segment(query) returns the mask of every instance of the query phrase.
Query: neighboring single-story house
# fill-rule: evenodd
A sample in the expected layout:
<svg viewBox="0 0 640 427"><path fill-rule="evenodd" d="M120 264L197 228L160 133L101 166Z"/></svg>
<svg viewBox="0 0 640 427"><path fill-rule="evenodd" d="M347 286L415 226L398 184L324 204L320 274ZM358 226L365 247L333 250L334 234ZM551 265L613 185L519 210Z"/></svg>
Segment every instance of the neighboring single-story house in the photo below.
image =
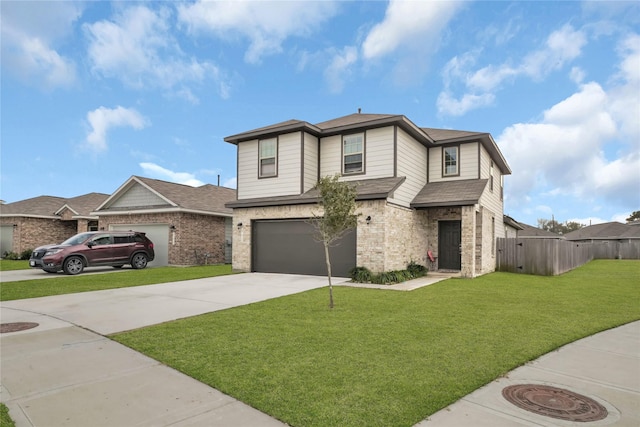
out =
<svg viewBox="0 0 640 427"><path fill-rule="evenodd" d="M90 193L85 195L72 198L65 198L50 196L41 196L20 201L0 205L0 225L1 243L0 254L11 252L20 253L45 244L58 243L80 232L98 230L98 218L90 213L93 209L107 199L108 195L99 193Z"/></svg>
<svg viewBox="0 0 640 427"><path fill-rule="evenodd" d="M632 225L615 222L608 222L584 227L566 234L565 239L577 244L588 243L592 243L594 258L607 259L640 259L640 227Z"/></svg>
<svg viewBox="0 0 640 427"><path fill-rule="evenodd" d="M563 235L555 233L536 227L526 224L522 223L518 223L522 228L516 232L518 234L514 237L520 238L533 239L554 239L563 240L565 239Z"/></svg>
<svg viewBox="0 0 640 427"><path fill-rule="evenodd" d="M640 227L635 226L618 222L609 222L587 226L565 234L564 236L566 240L583 242L614 241L627 241L640 240Z"/></svg>
<svg viewBox="0 0 640 427"><path fill-rule="evenodd" d="M524 227L514 219L507 215L504 215L503 221L505 229L504 238L516 238L519 231L524 229Z"/></svg>
<svg viewBox="0 0 640 427"><path fill-rule="evenodd" d="M154 242L156 257L150 265L185 265L226 263L231 261L232 221L232 210L224 205L236 199L236 190L224 187L208 184L196 187L136 176L132 176L110 196L94 208L92 214L98 218L99 230L132 230L144 232Z"/></svg>
<svg viewBox="0 0 640 427"><path fill-rule="evenodd" d="M503 220L503 178L512 172L490 133L418 127L403 115L365 114L358 113L315 124L297 120L291 120L226 137L225 141L237 146L237 199L226 206L234 209L233 266L235 270L326 275L322 245L315 241L308 219L319 212L317 195L313 189L319 178L339 174L341 180L351 182L357 189L357 210L360 214L357 226L333 251L332 269L335 276L346 276L354 266L366 267L375 272L403 269L411 261L427 265L429 251L436 258L438 269L461 271L463 276L471 277L496 270L496 238L506 235Z"/></svg>

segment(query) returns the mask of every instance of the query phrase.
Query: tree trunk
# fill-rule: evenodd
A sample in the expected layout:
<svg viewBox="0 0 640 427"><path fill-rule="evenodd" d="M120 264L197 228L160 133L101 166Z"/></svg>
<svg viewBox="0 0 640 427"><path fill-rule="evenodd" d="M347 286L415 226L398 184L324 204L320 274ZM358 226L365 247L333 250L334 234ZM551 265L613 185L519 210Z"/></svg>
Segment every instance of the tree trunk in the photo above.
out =
<svg viewBox="0 0 640 427"><path fill-rule="evenodd" d="M329 246L325 239L324 243L325 253L325 257L327 269L327 274L329 286L329 307L330 309L334 308L333 294L331 278L331 267L329 251Z"/></svg>

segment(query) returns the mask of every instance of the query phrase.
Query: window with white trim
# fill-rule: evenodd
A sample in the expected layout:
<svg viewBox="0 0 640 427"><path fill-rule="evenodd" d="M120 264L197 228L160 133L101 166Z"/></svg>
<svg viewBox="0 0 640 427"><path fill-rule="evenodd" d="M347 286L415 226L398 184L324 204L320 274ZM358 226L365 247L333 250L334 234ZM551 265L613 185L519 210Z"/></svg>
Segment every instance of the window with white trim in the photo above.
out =
<svg viewBox="0 0 640 427"><path fill-rule="evenodd" d="M443 150L443 176L452 176L459 175L459 168L458 161L459 147L454 146L452 147L445 147Z"/></svg>
<svg viewBox="0 0 640 427"><path fill-rule="evenodd" d="M272 177L277 175L277 138L271 138L273 139L259 140L259 177Z"/></svg>
<svg viewBox="0 0 640 427"><path fill-rule="evenodd" d="M364 172L364 165L363 161L364 157L364 134L354 134L354 135L343 136L343 173L346 174L360 173Z"/></svg>

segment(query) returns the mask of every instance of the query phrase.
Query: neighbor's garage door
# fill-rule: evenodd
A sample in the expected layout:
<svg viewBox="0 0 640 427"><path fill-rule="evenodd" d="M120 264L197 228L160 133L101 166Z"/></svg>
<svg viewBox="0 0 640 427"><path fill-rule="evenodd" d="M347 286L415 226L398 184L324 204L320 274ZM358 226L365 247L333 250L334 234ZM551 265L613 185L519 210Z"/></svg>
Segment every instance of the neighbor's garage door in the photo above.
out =
<svg viewBox="0 0 640 427"><path fill-rule="evenodd" d="M314 230L313 226L303 220L258 220L253 222L252 247L252 270L258 272L265 272L314 275L327 275L323 244L313 238ZM356 266L356 234L354 229L343 237L337 246L330 248L332 272L332 276L339 277L348 277L350 270Z"/></svg>
<svg viewBox="0 0 640 427"><path fill-rule="evenodd" d="M169 226L166 224L132 224L126 225L118 224L114 224L109 227L111 231L123 231L132 230L146 233L146 235L154 244L155 257L154 261L149 263L149 266L163 266L168 265Z"/></svg>

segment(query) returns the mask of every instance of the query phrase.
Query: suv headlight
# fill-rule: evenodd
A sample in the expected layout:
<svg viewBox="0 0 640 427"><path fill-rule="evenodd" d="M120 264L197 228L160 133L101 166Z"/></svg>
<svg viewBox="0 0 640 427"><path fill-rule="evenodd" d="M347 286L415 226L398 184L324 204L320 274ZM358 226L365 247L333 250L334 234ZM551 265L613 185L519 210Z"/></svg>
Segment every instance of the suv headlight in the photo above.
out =
<svg viewBox="0 0 640 427"><path fill-rule="evenodd" d="M58 253L59 252L63 250L61 249L53 249L51 250L47 250L44 255L45 256L53 255Z"/></svg>

